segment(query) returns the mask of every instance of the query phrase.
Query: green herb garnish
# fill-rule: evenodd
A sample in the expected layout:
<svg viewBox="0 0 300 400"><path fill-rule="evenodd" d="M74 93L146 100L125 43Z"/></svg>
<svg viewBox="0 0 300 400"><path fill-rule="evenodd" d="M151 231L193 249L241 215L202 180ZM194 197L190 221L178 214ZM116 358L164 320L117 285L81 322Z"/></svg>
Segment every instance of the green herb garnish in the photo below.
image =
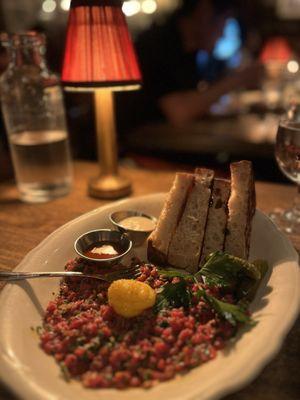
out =
<svg viewBox="0 0 300 400"><path fill-rule="evenodd" d="M165 308L176 307L181 307L188 308L191 303L191 299L193 295L186 281L192 279L198 284L199 288L197 293L215 312L235 326L239 323L250 324L255 323L247 313L246 308L248 303L254 296L261 280L268 268L267 262L258 260L251 263L242 259L220 252L215 252L210 255L201 269L194 275L185 271L181 271L176 269L158 269L159 274L171 278L177 277L181 280L176 283L168 283L163 286L162 290L158 293L155 309L156 313ZM198 283L204 276L205 283L209 285L225 288L230 288L234 290L237 298L240 300L239 304L235 304L227 303L207 294Z"/></svg>
<svg viewBox="0 0 300 400"><path fill-rule="evenodd" d="M237 288L237 297L242 300L247 301L252 301L258 289L260 283L266 274L268 269L268 263L264 260L256 260L252 262L254 266L260 271L261 278L259 279L254 282L252 281L254 280L245 278L242 280Z"/></svg>
<svg viewBox="0 0 300 400"><path fill-rule="evenodd" d="M168 268L166 269L158 269L158 273L161 275L163 275L169 278L178 277L185 279L193 279L193 274L183 270L181 271L177 269Z"/></svg>
<svg viewBox="0 0 300 400"><path fill-rule="evenodd" d="M41 326L36 326L35 330L38 335L40 335L43 329L43 327Z"/></svg>
<svg viewBox="0 0 300 400"><path fill-rule="evenodd" d="M248 314L246 309L242 306L229 303L222 301L218 299L213 296L209 295L203 290L199 290L198 295L203 298L205 302L211 306L218 314L224 318L234 326L238 323L241 323L253 325L255 323Z"/></svg>
<svg viewBox="0 0 300 400"><path fill-rule="evenodd" d="M65 362L61 362L60 364L59 362L60 369L63 377L65 381L69 382L71 378L70 375L69 371L67 367L64 363Z"/></svg>
<svg viewBox="0 0 300 400"><path fill-rule="evenodd" d="M206 284L224 287L230 287L234 286L241 281L245 277L254 282L261 280L261 273L259 268L255 264L234 256L220 252L216 252L211 254L201 269L197 272L196 277L200 275L204 276Z"/></svg>
<svg viewBox="0 0 300 400"><path fill-rule="evenodd" d="M181 307L188 308L191 302L191 293L187 285L186 281L181 278L179 282L175 283L168 283L162 287L162 291L158 293L155 306L155 311L157 312L165 308L173 307L177 308Z"/></svg>

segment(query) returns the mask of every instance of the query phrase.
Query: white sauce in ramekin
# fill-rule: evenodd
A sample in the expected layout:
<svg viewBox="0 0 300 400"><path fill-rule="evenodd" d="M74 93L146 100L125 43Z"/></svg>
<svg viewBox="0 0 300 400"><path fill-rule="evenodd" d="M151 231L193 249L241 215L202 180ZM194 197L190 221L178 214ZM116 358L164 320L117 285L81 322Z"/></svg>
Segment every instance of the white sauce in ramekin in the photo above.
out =
<svg viewBox="0 0 300 400"><path fill-rule="evenodd" d="M154 230L155 226L155 222L151 219L146 217L140 216L131 216L133 217L128 217L119 222L119 225L124 228L129 230L140 231L146 231L146 232Z"/></svg>

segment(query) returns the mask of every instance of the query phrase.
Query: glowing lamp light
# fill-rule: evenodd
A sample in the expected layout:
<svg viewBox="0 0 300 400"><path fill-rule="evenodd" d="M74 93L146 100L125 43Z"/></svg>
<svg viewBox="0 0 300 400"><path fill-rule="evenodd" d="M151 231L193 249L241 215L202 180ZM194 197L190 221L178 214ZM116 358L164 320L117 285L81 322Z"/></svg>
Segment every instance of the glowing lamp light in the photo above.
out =
<svg viewBox="0 0 300 400"><path fill-rule="evenodd" d="M288 72L289 72L293 74L297 73L299 70L299 63L295 60L290 60L287 64L287 68Z"/></svg>
<svg viewBox="0 0 300 400"><path fill-rule="evenodd" d="M42 10L46 13L51 13L55 11L56 7L56 2L53 0L45 0L42 4Z"/></svg>
<svg viewBox="0 0 300 400"><path fill-rule="evenodd" d="M69 15L62 75L62 82L66 90L79 91L89 91L94 93L98 156L100 171L99 175L89 182L89 194L94 197L111 199L126 196L131 192L131 185L128 179L118 173L118 155L114 113L114 105L113 92L119 90L131 90L139 88L141 83L141 76L135 53L122 8L122 0L72 0Z"/></svg>
<svg viewBox="0 0 300 400"><path fill-rule="evenodd" d="M121 0L72 0L69 16L62 74L62 81L66 89L92 91L96 88L105 88L109 87L114 90L124 90L140 84L141 80L141 76L135 53L124 15L121 9Z"/></svg>
<svg viewBox="0 0 300 400"><path fill-rule="evenodd" d="M144 0L141 5L141 10L146 14L153 14L157 9L157 4L155 0Z"/></svg>
<svg viewBox="0 0 300 400"><path fill-rule="evenodd" d="M67 11L71 8L70 7L71 0L61 0L60 5L61 9L65 11Z"/></svg>
<svg viewBox="0 0 300 400"><path fill-rule="evenodd" d="M260 60L264 63L270 62L271 61L288 62L291 58L292 52L289 44L285 38L280 37L276 37L269 40L264 47L260 55Z"/></svg>
<svg viewBox="0 0 300 400"><path fill-rule="evenodd" d="M123 13L128 17L130 17L140 12L141 8L139 1L135 0L131 0L127 1L124 1L122 8Z"/></svg>

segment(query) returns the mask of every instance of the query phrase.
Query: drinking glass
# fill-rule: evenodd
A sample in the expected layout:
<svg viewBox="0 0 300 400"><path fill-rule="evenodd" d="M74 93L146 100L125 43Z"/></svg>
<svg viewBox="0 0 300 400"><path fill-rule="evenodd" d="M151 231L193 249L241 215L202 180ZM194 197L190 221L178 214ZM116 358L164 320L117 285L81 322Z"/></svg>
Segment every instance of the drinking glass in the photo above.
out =
<svg viewBox="0 0 300 400"><path fill-rule="evenodd" d="M279 210L275 211L270 214L271 218L284 230L288 233L300 233L300 104L292 104L286 114L280 120L277 133L275 151L276 160L280 169L286 177L297 185L297 191L291 208L287 210Z"/></svg>
<svg viewBox="0 0 300 400"><path fill-rule="evenodd" d="M62 93L58 78L47 68L45 57L45 36L33 32L22 34L1 34L0 38L1 42L7 49L9 56L9 66L0 78L0 89L2 109L11 152L17 185L22 200L29 202L43 202L67 194L70 190L72 182L72 173L68 134L66 127L65 116Z"/></svg>

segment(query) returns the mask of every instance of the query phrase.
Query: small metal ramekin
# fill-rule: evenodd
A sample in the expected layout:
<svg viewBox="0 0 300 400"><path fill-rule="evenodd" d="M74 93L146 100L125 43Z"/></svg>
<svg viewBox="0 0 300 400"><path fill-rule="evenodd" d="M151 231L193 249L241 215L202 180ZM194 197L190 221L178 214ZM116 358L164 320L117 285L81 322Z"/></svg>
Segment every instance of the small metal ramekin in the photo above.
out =
<svg viewBox="0 0 300 400"><path fill-rule="evenodd" d="M157 220L155 217L148 215L138 211L128 210L126 211L117 211L110 214L109 218L112 224L121 232L127 234L132 241L134 246L139 246L143 244L152 231L134 230L125 228L121 225L121 221L128 217L139 216L147 218L151 220L156 224Z"/></svg>
<svg viewBox="0 0 300 400"><path fill-rule="evenodd" d="M132 247L132 242L128 236L124 233L109 229L101 229L97 230L93 230L85 233L78 237L74 244L75 250L79 256L87 260L101 264L104 266L113 265L121 261L122 258L127 254L128 254ZM92 245L104 241L104 242L115 243L122 251L122 253L110 258L102 259L98 259L89 257L83 254L85 251L89 249Z"/></svg>

